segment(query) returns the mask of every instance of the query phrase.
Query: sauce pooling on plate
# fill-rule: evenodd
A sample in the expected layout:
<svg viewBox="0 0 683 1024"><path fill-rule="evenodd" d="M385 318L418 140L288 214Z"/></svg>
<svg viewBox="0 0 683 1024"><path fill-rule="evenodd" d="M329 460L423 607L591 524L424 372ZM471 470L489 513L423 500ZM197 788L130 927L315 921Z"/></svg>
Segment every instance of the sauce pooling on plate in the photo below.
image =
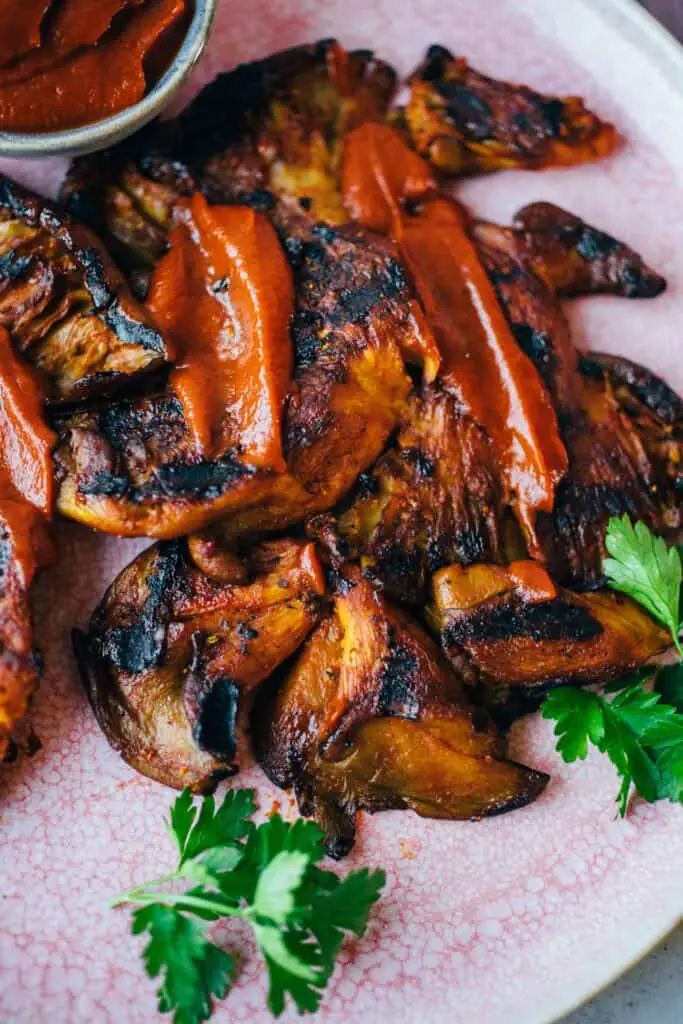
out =
<svg viewBox="0 0 683 1024"><path fill-rule="evenodd" d="M12 23L12 32L5 36L0 32L0 129L18 132L38 132L63 130L95 122L119 112L142 99L149 86L168 63L179 43L189 8L188 0L66 0L62 3L23 3L18 13L15 0L0 0L0 31L6 21Z"/></svg>

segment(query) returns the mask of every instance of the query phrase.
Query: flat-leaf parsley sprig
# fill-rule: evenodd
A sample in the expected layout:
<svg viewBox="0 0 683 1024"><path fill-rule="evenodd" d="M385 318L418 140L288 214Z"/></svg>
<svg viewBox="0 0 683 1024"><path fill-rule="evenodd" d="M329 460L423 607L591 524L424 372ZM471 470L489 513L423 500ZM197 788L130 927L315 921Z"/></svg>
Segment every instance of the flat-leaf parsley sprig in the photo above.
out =
<svg viewBox="0 0 683 1024"><path fill-rule="evenodd" d="M149 937L143 955L149 977L161 976L159 1011L173 1013L174 1024L200 1024L211 1015L214 998L223 999L235 979L235 964L229 953L212 943L206 932L212 923L225 918L238 918L249 923L267 966L270 984L267 1004L276 1016L283 1011L287 994L292 998L300 1013L316 1011L346 934L364 935L370 911L386 881L383 871L354 870L343 879L317 865L325 854L322 831L313 823L299 819L291 825L276 814L257 827L251 819L255 809L253 790L230 790L219 807L207 796L198 807L186 789L172 806L169 828L179 849L177 869L163 877L135 887L116 899L112 905L134 904L132 933L146 933ZM189 887L175 892L181 882Z"/></svg>
<svg viewBox="0 0 683 1024"><path fill-rule="evenodd" d="M603 687L610 700L598 693L573 687L561 687L547 696L541 710L542 717L556 721L557 750L567 763L585 758L591 744L612 761L621 780L617 801L619 813L625 815L633 788L649 803L664 798L683 803L683 662L662 669L648 667L637 675ZM680 640L680 598L682 574L681 550L667 545L640 521L633 525L627 515L609 520L605 545L611 557L604 560L603 567L609 586L630 596L670 630L676 650L683 656ZM654 680L653 690L644 688Z"/></svg>

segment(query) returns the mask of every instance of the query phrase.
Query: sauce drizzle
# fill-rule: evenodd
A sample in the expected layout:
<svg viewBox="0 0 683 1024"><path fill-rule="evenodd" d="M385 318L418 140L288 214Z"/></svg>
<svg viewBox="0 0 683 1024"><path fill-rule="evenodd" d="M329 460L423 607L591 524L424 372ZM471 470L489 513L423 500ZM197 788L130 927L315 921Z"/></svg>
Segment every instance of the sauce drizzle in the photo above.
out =
<svg viewBox="0 0 683 1024"><path fill-rule="evenodd" d="M553 510L555 487L567 470L567 460L551 401L533 364L518 346L467 231L458 204L436 194L436 185L426 162L406 146L392 127L368 123L355 130L346 141L342 182L345 206L352 217L368 227L390 233L397 243L404 265L411 276L438 343L441 356L440 380L457 398L463 409L487 431L497 450L505 484L516 497L515 510L533 554L538 549L534 530L536 512Z"/></svg>
<svg viewBox="0 0 683 1024"><path fill-rule="evenodd" d="M293 308L292 275L276 233L265 216L246 206L210 206L199 192L178 207L179 222L171 235L171 247L152 275L148 304L152 313L179 353L169 383L182 403L195 443L205 457L216 457L234 448L253 466L284 472L281 430L283 405L290 386L292 360L290 325Z"/></svg>

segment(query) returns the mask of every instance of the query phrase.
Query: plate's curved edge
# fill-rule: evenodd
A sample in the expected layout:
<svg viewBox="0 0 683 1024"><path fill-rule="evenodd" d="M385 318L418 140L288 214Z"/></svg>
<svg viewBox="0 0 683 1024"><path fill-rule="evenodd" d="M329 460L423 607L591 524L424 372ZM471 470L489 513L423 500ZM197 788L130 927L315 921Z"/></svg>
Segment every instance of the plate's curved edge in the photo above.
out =
<svg viewBox="0 0 683 1024"><path fill-rule="evenodd" d="M663 58L664 63L659 65L658 70L665 75L674 90L683 96L683 44L637 0L578 0L582 5L597 11L603 19L609 22L612 29L628 37L630 42L641 50L647 50L653 58Z"/></svg>
<svg viewBox="0 0 683 1024"><path fill-rule="evenodd" d="M627 974L652 953L683 923L683 911L676 913L674 920L667 923L661 931L657 928L655 933L649 936L639 948L633 953L632 958L626 963L621 963L617 966L609 969L607 977L600 981L589 992L579 996L550 1018L540 1018L536 1024L560 1024L570 1015L579 1010L607 990L621 978Z"/></svg>

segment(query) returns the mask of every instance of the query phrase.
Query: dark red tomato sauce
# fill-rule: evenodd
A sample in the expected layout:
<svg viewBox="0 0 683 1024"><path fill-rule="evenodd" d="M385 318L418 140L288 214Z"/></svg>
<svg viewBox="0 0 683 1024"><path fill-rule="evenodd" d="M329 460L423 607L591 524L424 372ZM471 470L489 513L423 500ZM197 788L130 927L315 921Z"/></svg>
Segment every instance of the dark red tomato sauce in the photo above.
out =
<svg viewBox="0 0 683 1024"><path fill-rule="evenodd" d="M23 36L15 29L16 42L10 47L6 41L0 41L0 128L7 131L30 132L55 131L81 126L110 116L139 101L169 63L182 38L190 8L190 0L64 0L47 5L44 1L30 24L26 13ZM16 0L0 0L0 30L5 6L24 11L35 6L30 3L17 4Z"/></svg>
<svg viewBox="0 0 683 1024"><path fill-rule="evenodd" d="M178 353L169 383L181 402L195 443L205 457L215 457L235 449L252 465L282 473L285 468L281 435L283 406L290 387L292 357L289 327L293 310L292 274L275 231L265 216L245 206L209 206L200 193L178 207L178 224L171 236L171 247L153 273L147 305Z"/></svg>

